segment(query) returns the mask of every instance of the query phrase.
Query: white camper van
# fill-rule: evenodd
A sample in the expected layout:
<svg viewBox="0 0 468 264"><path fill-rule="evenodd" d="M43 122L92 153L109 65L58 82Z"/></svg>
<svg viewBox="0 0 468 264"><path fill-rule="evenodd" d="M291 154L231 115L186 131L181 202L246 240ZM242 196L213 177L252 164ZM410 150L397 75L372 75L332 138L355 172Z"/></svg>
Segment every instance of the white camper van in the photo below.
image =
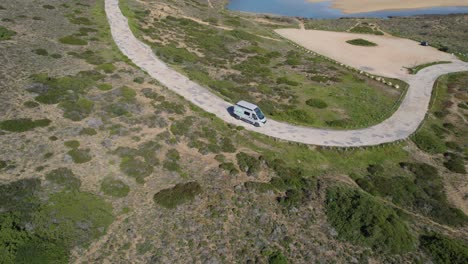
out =
<svg viewBox="0 0 468 264"><path fill-rule="evenodd" d="M261 126L265 124L266 122L266 118L258 106L252 104L245 101L239 101L234 107L233 111L233 115L238 119L244 120L245 121L251 123L256 126Z"/></svg>

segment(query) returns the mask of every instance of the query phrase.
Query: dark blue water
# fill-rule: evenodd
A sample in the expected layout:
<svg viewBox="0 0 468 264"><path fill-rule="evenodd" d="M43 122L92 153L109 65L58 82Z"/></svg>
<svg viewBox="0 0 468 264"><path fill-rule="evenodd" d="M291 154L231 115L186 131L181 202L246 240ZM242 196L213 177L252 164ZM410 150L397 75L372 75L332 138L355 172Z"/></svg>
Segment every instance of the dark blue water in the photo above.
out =
<svg viewBox="0 0 468 264"><path fill-rule="evenodd" d="M464 13L468 13L468 7L441 7L417 9L405 10L392 10L353 14L345 14L337 9L331 8L331 2L312 3L305 0L230 0L230 1L227 7L231 10L267 14L274 14L288 16L294 16L312 18L329 18L352 17L373 17L384 18L390 16L404 16L428 14L441 14Z"/></svg>

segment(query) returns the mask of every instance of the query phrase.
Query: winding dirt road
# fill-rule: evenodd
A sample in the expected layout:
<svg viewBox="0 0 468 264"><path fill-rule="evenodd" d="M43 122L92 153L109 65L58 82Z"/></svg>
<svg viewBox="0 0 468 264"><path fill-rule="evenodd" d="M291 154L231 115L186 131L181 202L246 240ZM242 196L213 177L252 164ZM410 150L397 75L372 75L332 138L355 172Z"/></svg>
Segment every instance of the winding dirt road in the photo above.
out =
<svg viewBox="0 0 468 264"><path fill-rule="evenodd" d="M356 147L377 145L406 139L416 130L425 117L430 101L433 84L439 76L453 72L468 71L468 63L459 61L449 64L442 64L423 69L416 75L409 77L405 80L410 86L398 110L389 118L381 123L371 127L357 130L331 130L297 126L275 121L270 119L265 126L258 128L237 120L230 115L227 110L232 105L211 92L206 88L190 80L185 76L170 68L155 56L151 48L136 38L130 30L127 19L121 12L117 0L105 0L105 8L114 41L122 52L138 66L169 89L175 92L204 110L214 114L226 122L244 127L248 130L284 140L315 145L341 147Z"/></svg>

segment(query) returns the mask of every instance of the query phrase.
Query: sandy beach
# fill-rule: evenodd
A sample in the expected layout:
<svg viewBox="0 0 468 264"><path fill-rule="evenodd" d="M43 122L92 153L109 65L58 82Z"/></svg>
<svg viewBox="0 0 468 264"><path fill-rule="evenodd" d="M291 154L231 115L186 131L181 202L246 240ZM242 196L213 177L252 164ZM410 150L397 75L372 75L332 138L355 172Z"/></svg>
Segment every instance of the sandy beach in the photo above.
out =
<svg viewBox="0 0 468 264"><path fill-rule="evenodd" d="M343 13L350 14L368 12L387 10L394 10L413 9L426 8L448 6L468 6L468 0L306 0L312 2L332 2L332 7L335 8L340 9Z"/></svg>

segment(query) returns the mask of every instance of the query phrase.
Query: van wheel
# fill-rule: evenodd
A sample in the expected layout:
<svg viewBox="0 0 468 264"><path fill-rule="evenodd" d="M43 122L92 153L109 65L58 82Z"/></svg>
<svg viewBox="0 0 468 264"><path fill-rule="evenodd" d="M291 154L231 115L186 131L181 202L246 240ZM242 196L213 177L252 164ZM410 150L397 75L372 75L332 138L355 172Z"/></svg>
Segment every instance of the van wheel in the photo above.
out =
<svg viewBox="0 0 468 264"><path fill-rule="evenodd" d="M240 120L240 116L236 115L234 117L238 120Z"/></svg>
<svg viewBox="0 0 468 264"><path fill-rule="evenodd" d="M256 122L254 125L257 127L260 127L260 123Z"/></svg>

